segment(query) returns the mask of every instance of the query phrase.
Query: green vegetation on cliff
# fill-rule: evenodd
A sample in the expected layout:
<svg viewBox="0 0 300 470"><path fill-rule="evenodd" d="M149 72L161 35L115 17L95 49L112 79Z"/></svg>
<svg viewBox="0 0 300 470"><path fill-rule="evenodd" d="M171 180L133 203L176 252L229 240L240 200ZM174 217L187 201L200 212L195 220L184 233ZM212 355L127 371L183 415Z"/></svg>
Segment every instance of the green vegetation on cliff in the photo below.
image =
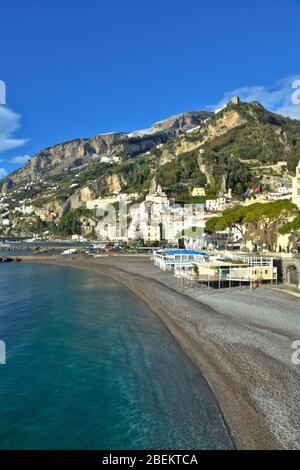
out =
<svg viewBox="0 0 300 470"><path fill-rule="evenodd" d="M177 118L176 131L174 127L164 137L164 131L129 138L108 136L99 136L97 142L106 141L105 153L109 147L112 156L117 155L121 157L121 162L101 163L101 149L97 155L92 154L78 158L76 150L95 152L93 140L88 146L86 142L76 141L60 145L46 151L62 162L60 168L51 173L51 164L44 166L43 177L57 182L58 188L52 192L41 186L27 191L22 190L19 198L34 197L34 204L41 206L57 203L60 207L80 188L89 187L94 197L104 197L116 192L115 187L126 193L137 192L142 196L149 188L154 177L169 194L181 200L188 200L194 186L205 186L207 194L214 196L221 192L231 189L234 195L241 197L245 190L261 184L264 176L256 167L272 165L281 160L287 160L289 171L293 172L300 157L300 121L294 120L269 112L258 103L228 104L223 110L215 114L205 115L205 122L200 122L197 113L192 113L189 119L189 125L181 131L182 118ZM31 167L40 168L29 163L25 168L6 178L3 184L7 187L14 177L20 186L21 174L26 176ZM36 162L47 159L42 151ZM66 160L63 158L63 151L67 152ZM192 127L192 123L196 126L186 133L187 129ZM45 173L45 168L49 168L49 175ZM71 166L65 167L65 160Z"/></svg>
<svg viewBox="0 0 300 470"><path fill-rule="evenodd" d="M191 188L195 186L204 186L207 182L207 178L200 170L198 160L199 151L194 150L180 155L173 161L159 167L156 172L156 176L157 182L166 188L175 188L179 183L184 184L188 184Z"/></svg>
<svg viewBox="0 0 300 470"><path fill-rule="evenodd" d="M91 218L93 215L92 211L84 208L79 208L69 212L65 214L60 218L58 223L53 229L53 231L56 235L63 236L80 235L82 231L82 218Z"/></svg>

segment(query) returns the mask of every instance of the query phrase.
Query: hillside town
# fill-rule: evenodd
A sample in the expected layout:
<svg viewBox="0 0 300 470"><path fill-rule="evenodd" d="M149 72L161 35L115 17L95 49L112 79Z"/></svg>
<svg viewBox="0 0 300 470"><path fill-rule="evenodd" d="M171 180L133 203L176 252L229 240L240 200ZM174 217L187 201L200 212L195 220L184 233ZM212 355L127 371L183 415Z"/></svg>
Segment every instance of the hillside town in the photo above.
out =
<svg viewBox="0 0 300 470"><path fill-rule="evenodd" d="M291 150L299 123L271 113L256 102L244 103L235 95L224 106L213 113L201 112L183 113L153 124L151 128L129 133L102 134L90 139L79 139L42 150L23 167L2 180L0 198L0 236L3 240L16 238L47 241L67 240L75 242L93 243L96 248L108 246L112 251L117 247L170 248L215 251L300 253L300 160ZM286 159L278 158L285 154Z"/></svg>
<svg viewBox="0 0 300 470"><path fill-rule="evenodd" d="M144 196L138 193L127 194L120 192L109 196L86 200L80 206L86 210L80 218L80 229L63 234L66 238L81 240L88 239L101 242L124 242L139 241L146 245L180 245L193 249L223 249L229 246L231 250L257 251L266 248L250 241L246 242L243 236L247 228L241 223L237 222L221 230L210 231L206 230L209 221L218 219L229 211L238 208L251 208L255 204L268 204L280 201L289 201L300 209L300 161L294 177L274 177L273 190L267 190L260 186L247 190L242 198L233 197L231 189L226 193L221 193L214 199L207 198L206 187L193 187L191 191L191 203L182 203L168 196L168 189L164 189L153 179L148 193ZM41 237L46 240L55 239L56 235L52 228L58 225L64 214L62 210L55 211L46 206L37 207L34 196L20 199L20 195L34 192L35 187L45 186L52 192L56 192L57 184L39 179L10 192L2 193L0 199L0 232L2 237L23 236ZM291 232L278 236L274 250L288 252L293 249L298 251L299 247L291 245ZM273 167L281 172L286 166L286 162L280 161ZM290 214L281 223L291 222L296 214Z"/></svg>

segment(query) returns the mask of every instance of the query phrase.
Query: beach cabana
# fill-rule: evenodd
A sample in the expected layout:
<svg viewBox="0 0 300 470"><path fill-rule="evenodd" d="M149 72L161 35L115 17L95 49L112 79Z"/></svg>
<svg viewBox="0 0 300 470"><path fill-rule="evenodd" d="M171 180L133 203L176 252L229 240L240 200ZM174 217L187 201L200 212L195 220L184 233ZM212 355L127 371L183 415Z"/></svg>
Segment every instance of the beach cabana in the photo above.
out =
<svg viewBox="0 0 300 470"><path fill-rule="evenodd" d="M167 270L172 271L172 270L176 271L178 267L179 268L192 267L196 261L203 260L208 260L210 256L206 253L192 250L179 249L177 250L159 250L154 253L152 259L154 261L154 265L165 271Z"/></svg>

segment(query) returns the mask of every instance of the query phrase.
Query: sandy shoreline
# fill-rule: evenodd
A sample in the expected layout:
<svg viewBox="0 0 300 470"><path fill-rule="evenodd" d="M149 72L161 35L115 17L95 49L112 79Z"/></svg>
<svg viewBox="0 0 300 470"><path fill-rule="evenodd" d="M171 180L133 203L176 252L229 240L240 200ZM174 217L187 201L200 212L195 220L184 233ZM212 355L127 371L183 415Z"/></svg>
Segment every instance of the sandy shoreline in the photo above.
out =
<svg viewBox="0 0 300 470"><path fill-rule="evenodd" d="M217 399L236 446L242 449L275 449L284 448L295 449L300 448L300 367L291 363L291 342L300 338L300 301L283 293L264 289L253 292L231 291L210 295L201 291L197 299L191 297L191 292L179 293L174 277L153 267L147 257L118 257L97 258L27 258L31 261L68 266L93 272L108 276L124 285L141 298L157 313L186 353L197 365L208 381Z"/></svg>

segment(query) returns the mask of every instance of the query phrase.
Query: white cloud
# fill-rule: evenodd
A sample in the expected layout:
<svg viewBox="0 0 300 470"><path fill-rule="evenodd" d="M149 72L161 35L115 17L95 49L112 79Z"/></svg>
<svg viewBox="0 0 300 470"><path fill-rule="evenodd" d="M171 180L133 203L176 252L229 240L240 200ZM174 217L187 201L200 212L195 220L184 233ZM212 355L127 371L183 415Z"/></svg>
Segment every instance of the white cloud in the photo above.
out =
<svg viewBox="0 0 300 470"><path fill-rule="evenodd" d="M293 75L283 79L270 86L257 85L255 86L244 86L231 91L226 92L221 100L216 104L208 107L212 110L218 109L225 105L230 100L232 96L239 96L241 100L246 102L257 101L261 103L266 108L276 113L296 119L300 119L300 100L295 99L295 97L300 97L300 87L293 88L293 84L300 79L300 75Z"/></svg>
<svg viewBox="0 0 300 470"><path fill-rule="evenodd" d="M8 150L22 146L29 140L27 139L21 139L15 137L15 133L20 127L20 123L21 115L14 112L8 108L4 106L0 106L0 153L6 150Z"/></svg>
<svg viewBox="0 0 300 470"><path fill-rule="evenodd" d="M30 155L21 155L13 157L12 156L11 161L12 163L23 164L24 164L31 158Z"/></svg>
<svg viewBox="0 0 300 470"><path fill-rule="evenodd" d="M8 173L7 172L4 168L0 168L0 179L5 177Z"/></svg>

